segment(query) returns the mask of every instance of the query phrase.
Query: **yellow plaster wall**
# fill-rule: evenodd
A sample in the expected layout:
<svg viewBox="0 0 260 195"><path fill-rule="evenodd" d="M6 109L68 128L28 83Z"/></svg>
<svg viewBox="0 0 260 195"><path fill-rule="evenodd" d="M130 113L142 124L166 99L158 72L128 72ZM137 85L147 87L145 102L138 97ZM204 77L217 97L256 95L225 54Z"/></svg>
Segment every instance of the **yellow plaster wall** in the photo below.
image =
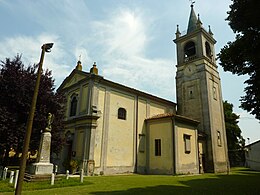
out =
<svg viewBox="0 0 260 195"><path fill-rule="evenodd" d="M173 107L154 102L144 98L139 98L138 101L138 135L137 141L138 139L137 146L137 156L138 168L143 167L143 169L146 165L146 153L147 155L146 146L146 142L147 136L145 119L149 117L150 116L152 116L165 113L175 113L175 108ZM140 151L140 147L145 149L143 150L145 151Z"/></svg>
<svg viewBox="0 0 260 195"><path fill-rule="evenodd" d="M84 143L83 145L84 135L84 130L75 130L77 131L76 136L77 134L76 143L76 158L81 160L82 159L83 151L83 147Z"/></svg>
<svg viewBox="0 0 260 195"><path fill-rule="evenodd" d="M134 97L127 95L122 94L111 90L110 97L110 102L109 107L110 105L109 126L108 138L107 157L107 166L133 166L134 148L134 133L135 125L134 121L135 109L135 101ZM125 108L127 112L126 120L118 119L117 115L119 107Z"/></svg>
<svg viewBox="0 0 260 195"><path fill-rule="evenodd" d="M166 113L167 107L157 103L153 102L151 102L150 105L150 113L149 111L150 115L148 116L154 116L154 115Z"/></svg>
<svg viewBox="0 0 260 195"><path fill-rule="evenodd" d="M173 149L172 134L172 123L170 118L166 118L168 119L162 119L159 121L158 119L156 122L150 121L148 122L149 128L149 171L152 173L173 173L173 154L172 147ZM155 139L161 139L161 156L155 156Z"/></svg>
<svg viewBox="0 0 260 195"><path fill-rule="evenodd" d="M139 134L143 134L147 133L145 131L145 120L147 117L147 101L143 99L139 99L138 102L138 132Z"/></svg>
<svg viewBox="0 0 260 195"><path fill-rule="evenodd" d="M137 149L138 157L137 155L138 164L139 168L141 165L142 167L146 166L146 129L145 119L147 118L147 101L143 99L139 99L138 102L138 138ZM144 151L140 151L140 147L144 149Z"/></svg>
<svg viewBox="0 0 260 195"><path fill-rule="evenodd" d="M198 143L198 149L200 154L205 154L206 151L205 146L206 145L205 141L199 140Z"/></svg>
<svg viewBox="0 0 260 195"><path fill-rule="evenodd" d="M102 144L103 125L104 119L104 113L105 95L105 88L99 88L98 103L98 110L102 111L101 112L100 118L97 121L97 125L95 137L95 144L94 155L95 165L96 167L100 167Z"/></svg>
<svg viewBox="0 0 260 195"><path fill-rule="evenodd" d="M192 127L188 125L177 123L176 122L176 126L175 130L177 135L177 138L175 139L177 146L177 151L176 149L177 155L177 164L178 166L176 171L179 173L185 173L186 170L192 171L192 168L196 173L198 166L198 152L197 135L197 131ZM185 153L185 147L184 134L192 136L190 137L191 151L190 153Z"/></svg>
<svg viewBox="0 0 260 195"><path fill-rule="evenodd" d="M80 113L82 113L86 112L87 103L88 89L88 85L84 85L83 87L82 85L82 91L80 103Z"/></svg>
<svg viewBox="0 0 260 195"><path fill-rule="evenodd" d="M79 74L75 74L70 80L68 80L66 84L63 88L67 88L67 87L71 86L81 80L84 79L84 76Z"/></svg>

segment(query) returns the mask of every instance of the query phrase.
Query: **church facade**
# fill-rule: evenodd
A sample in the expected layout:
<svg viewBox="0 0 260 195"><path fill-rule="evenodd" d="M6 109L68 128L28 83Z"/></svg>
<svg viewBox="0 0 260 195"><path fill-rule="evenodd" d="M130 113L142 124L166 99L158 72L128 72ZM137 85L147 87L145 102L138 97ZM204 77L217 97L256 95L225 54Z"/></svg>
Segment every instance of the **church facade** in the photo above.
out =
<svg viewBox="0 0 260 195"><path fill-rule="evenodd" d="M76 159L87 175L96 175L127 173L156 174L193 174L207 172L227 172L229 168L221 91L220 80L215 59L214 46L216 42L211 31L205 31L200 20L195 15L192 4L187 34L182 36L177 26L175 42L177 46L177 71L176 78L177 104L173 102L152 95L108 80L98 74L98 69L95 63L89 72L83 72L80 60L70 75L66 78L58 89L64 93L66 98L66 111L64 123L65 127L64 132L66 139L66 143L61 154L61 161Z"/></svg>

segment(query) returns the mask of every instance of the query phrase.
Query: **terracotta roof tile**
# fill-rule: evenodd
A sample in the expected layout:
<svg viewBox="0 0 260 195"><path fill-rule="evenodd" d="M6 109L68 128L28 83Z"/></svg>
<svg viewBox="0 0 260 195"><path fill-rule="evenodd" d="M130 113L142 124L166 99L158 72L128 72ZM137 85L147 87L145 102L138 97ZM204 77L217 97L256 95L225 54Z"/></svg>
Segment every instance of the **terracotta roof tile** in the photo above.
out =
<svg viewBox="0 0 260 195"><path fill-rule="evenodd" d="M185 116L179 115L172 113L164 113L162 114L155 115L147 118L145 119L148 120L159 119L164 118L173 117L180 120L183 120L195 123L200 123L200 122L191 118Z"/></svg>

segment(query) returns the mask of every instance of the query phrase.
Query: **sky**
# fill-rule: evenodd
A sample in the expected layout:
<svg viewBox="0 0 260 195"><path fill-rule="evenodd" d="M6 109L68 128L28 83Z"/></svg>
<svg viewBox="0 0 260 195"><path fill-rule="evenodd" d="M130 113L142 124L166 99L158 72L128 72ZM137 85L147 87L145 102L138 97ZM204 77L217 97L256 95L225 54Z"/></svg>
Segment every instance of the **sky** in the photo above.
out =
<svg viewBox="0 0 260 195"><path fill-rule="evenodd" d="M78 60L82 62L83 70L88 72L95 61L100 75L109 80L120 83L157 96L176 102L175 78L176 72L176 47L172 40L175 39L176 25L179 25L180 31L184 34L187 28L190 11L190 0L179 1L166 0L60 0L0 0L0 60L13 57L18 54L22 54L22 60L26 66L39 62L42 44L50 42L54 43L51 53L46 53L43 67L52 71L57 88L75 67ZM225 71L219 65L218 69L221 77L223 99L234 105L234 112L240 116L239 125L247 144L260 139L260 123L251 115L239 108L239 98L244 95L244 81L248 78L244 76L237 76ZM199 14L204 27L207 31L209 24L217 42L215 46L216 54L227 42L235 40L235 35L229 26L226 20L231 0L196 0L194 7L196 14Z"/></svg>

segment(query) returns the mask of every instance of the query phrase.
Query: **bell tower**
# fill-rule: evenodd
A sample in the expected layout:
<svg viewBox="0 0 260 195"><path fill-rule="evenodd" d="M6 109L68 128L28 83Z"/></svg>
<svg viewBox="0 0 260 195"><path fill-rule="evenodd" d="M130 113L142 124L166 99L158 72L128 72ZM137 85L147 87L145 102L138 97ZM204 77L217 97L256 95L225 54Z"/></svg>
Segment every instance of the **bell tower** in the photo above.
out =
<svg viewBox="0 0 260 195"><path fill-rule="evenodd" d="M204 171L209 172L225 172L229 171L229 166L227 148L226 132L225 127L221 89L221 84L216 62L214 46L216 42L211 31L210 26L208 32L203 28L200 18L196 16L194 9L193 2L191 5L191 10L188 24L187 33L183 35L180 32L179 27L177 24L176 38L174 41L177 47L177 66L176 81L177 103L177 113L200 121L198 129L200 135L198 139L201 165L202 163Z"/></svg>

